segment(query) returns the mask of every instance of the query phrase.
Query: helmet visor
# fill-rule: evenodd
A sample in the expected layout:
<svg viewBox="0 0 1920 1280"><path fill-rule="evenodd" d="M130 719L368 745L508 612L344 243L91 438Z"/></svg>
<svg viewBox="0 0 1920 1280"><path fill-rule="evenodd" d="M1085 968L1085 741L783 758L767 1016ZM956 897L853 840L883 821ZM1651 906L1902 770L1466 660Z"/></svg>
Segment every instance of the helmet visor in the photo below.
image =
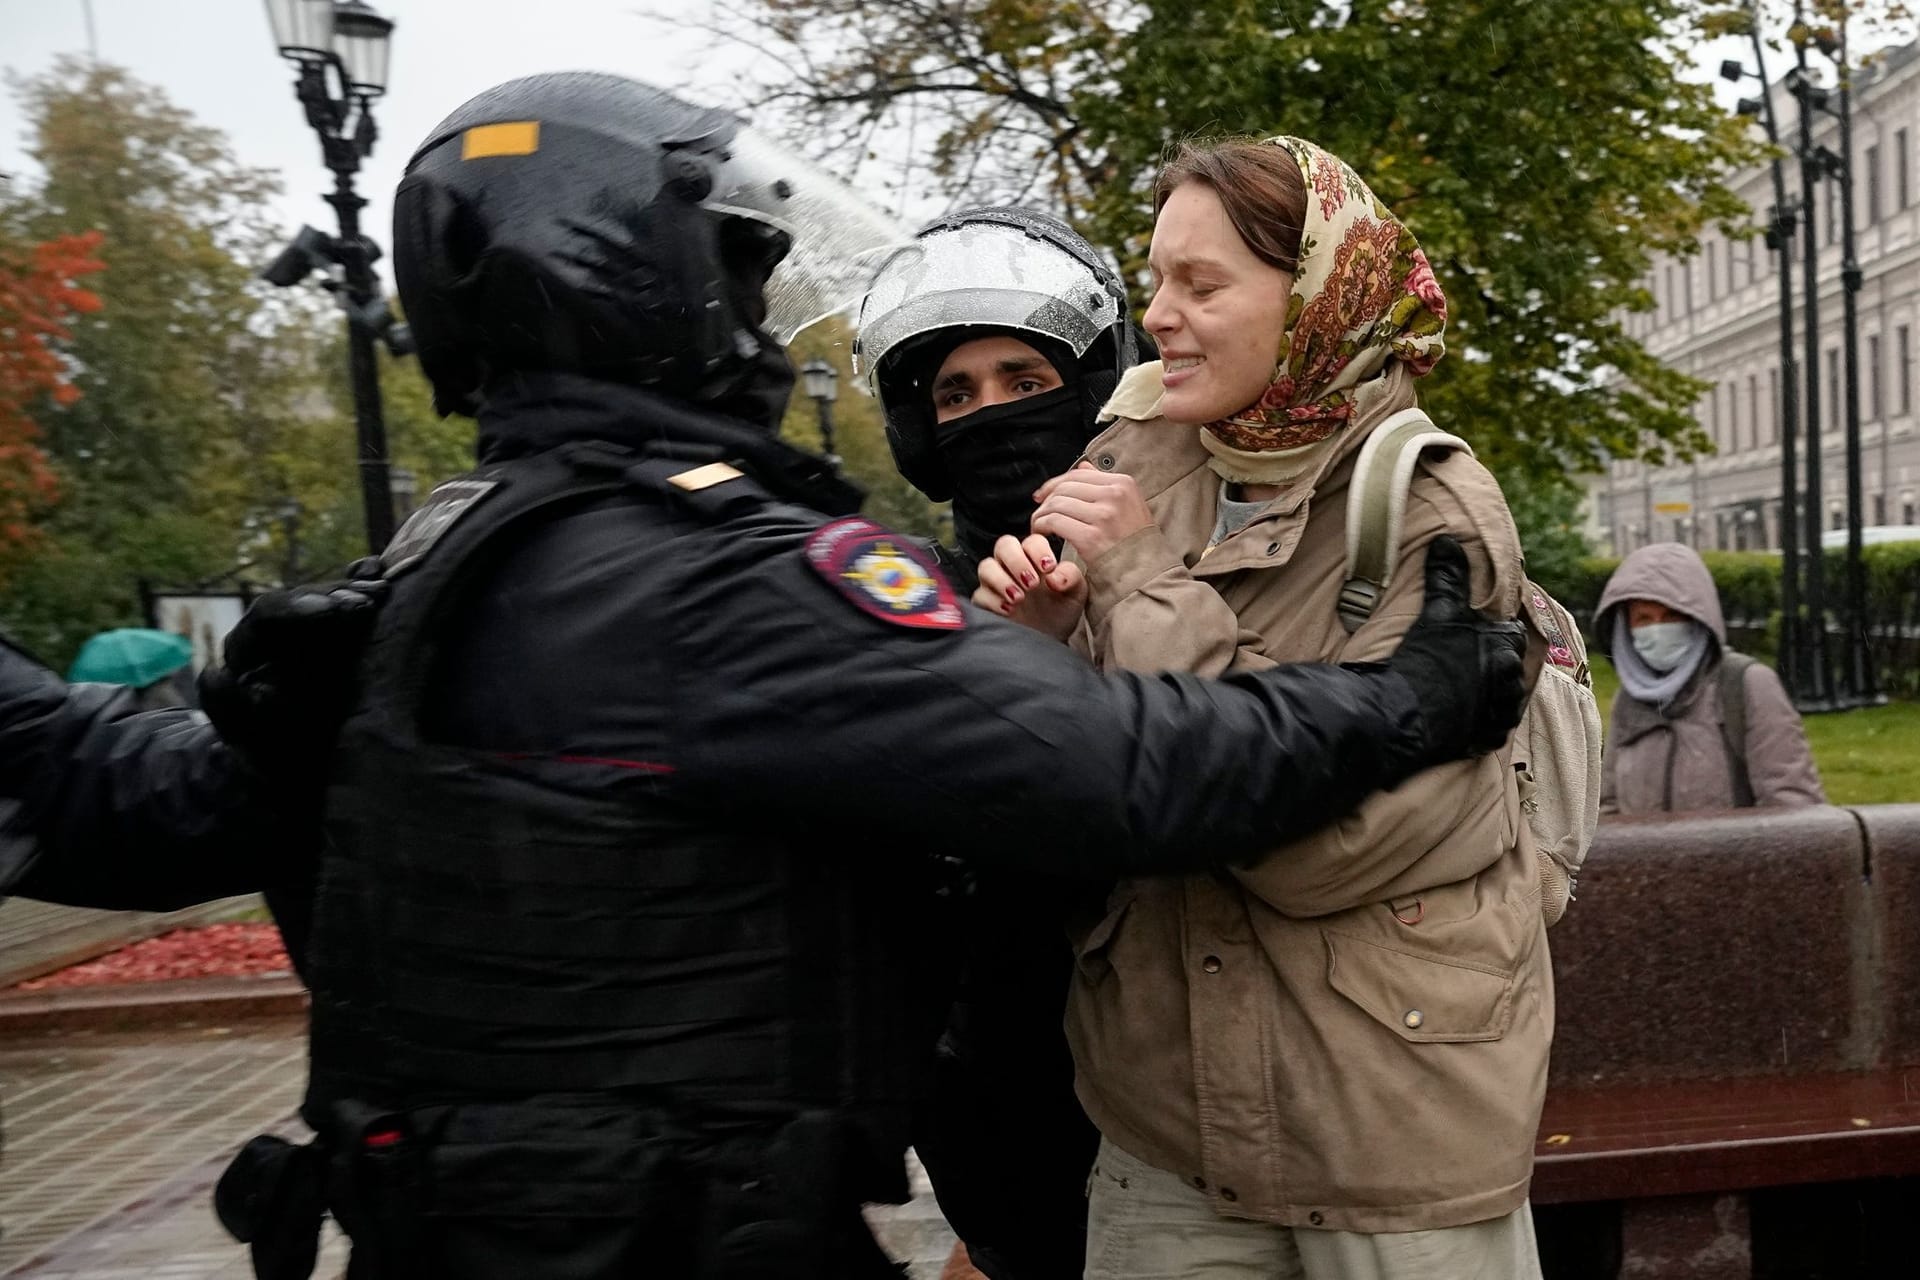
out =
<svg viewBox="0 0 1920 1280"><path fill-rule="evenodd" d="M1068 344L1076 357L1083 356L1096 338L1120 320L1120 302L1087 264L1047 241L1002 224L980 223L932 231L885 260L861 302L853 369L872 383L888 354L910 339L935 330L961 326L997 326L1030 331Z"/></svg>
<svg viewBox="0 0 1920 1280"><path fill-rule="evenodd" d="M765 290L767 315L763 328L783 345L816 321L854 306L878 266L890 254L912 241L911 230L870 204L832 176L757 131L744 127L727 144L728 155L717 171L713 192L701 205L714 213L751 219L777 228L791 239L791 249L773 271Z"/></svg>

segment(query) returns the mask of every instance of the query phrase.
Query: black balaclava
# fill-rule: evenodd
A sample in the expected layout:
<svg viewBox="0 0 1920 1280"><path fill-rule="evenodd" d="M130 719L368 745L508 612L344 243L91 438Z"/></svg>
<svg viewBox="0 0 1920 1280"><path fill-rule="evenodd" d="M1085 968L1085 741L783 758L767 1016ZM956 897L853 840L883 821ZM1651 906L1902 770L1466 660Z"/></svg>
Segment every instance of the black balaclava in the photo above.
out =
<svg viewBox="0 0 1920 1280"><path fill-rule="evenodd" d="M960 345L985 337L1010 336L1038 350L1062 379L1062 387L1022 399L981 409L930 428L935 454L948 481L957 546L968 566L991 555L1000 535L1026 536L1035 507L1034 490L1072 465L1090 438L1098 402L1088 407L1089 394L1104 400L1113 379L1086 378L1067 344L1028 331L988 327L970 327L945 332L911 353L913 373L901 380L900 394L917 397L916 408L933 420L931 383L941 363ZM1089 384L1102 381L1104 389Z"/></svg>

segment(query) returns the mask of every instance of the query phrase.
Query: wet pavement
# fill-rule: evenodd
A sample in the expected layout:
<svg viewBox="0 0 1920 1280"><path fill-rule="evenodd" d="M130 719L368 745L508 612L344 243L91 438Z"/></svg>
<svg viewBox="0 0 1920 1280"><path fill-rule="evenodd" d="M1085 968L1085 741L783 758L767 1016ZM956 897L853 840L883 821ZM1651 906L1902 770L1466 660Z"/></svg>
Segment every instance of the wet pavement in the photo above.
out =
<svg viewBox="0 0 1920 1280"><path fill-rule="evenodd" d="M305 1075L303 1018L266 1018L164 1031L11 1035L0 1047L0 1108L4 1109L5 1147L0 1153L0 1277L46 1280L242 1280L252 1274L245 1248L229 1239L212 1212L212 1187L234 1151L253 1134L276 1130L297 1141L303 1132L294 1115ZM871 1212L877 1231L893 1256L912 1263L914 1280L936 1280L953 1241L915 1164L916 1201ZM345 1248L331 1226L315 1276L332 1280L344 1271Z"/></svg>

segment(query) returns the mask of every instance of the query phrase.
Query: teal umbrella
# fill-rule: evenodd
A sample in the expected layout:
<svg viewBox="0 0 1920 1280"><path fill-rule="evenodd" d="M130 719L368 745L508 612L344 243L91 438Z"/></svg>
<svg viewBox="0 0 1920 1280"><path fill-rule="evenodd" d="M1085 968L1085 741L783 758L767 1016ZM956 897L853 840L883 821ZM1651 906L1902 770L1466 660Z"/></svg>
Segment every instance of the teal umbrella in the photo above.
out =
<svg viewBox="0 0 1920 1280"><path fill-rule="evenodd" d="M192 644L186 637L158 630L129 628L101 632L86 641L69 670L67 680L77 682L100 682L143 688L171 674L192 661Z"/></svg>

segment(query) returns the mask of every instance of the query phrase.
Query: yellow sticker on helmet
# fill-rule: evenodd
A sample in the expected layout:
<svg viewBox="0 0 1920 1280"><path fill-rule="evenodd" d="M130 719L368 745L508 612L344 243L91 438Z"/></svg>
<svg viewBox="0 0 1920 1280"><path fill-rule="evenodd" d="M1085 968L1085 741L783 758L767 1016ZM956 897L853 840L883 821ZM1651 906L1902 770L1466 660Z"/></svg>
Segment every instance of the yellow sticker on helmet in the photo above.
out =
<svg viewBox="0 0 1920 1280"><path fill-rule="evenodd" d="M463 135L462 160L492 157L529 155L539 150L539 121L518 121L469 128Z"/></svg>

